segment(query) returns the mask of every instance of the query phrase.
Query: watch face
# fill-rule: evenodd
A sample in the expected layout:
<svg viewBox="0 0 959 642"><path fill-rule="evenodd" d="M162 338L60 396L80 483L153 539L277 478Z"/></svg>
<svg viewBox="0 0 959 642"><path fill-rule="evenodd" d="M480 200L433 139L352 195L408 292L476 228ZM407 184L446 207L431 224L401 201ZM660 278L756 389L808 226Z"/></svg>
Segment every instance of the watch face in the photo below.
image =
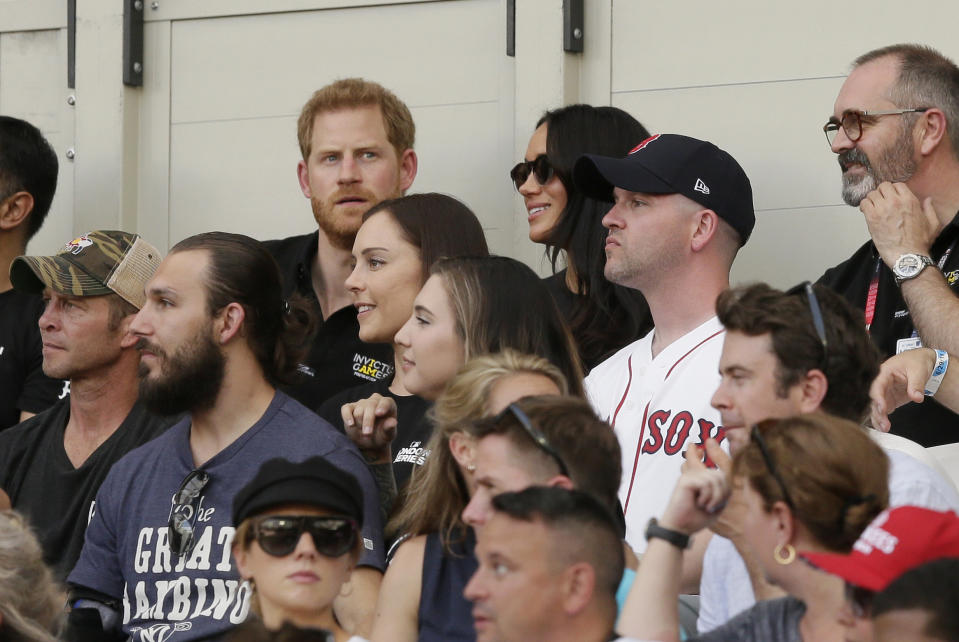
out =
<svg viewBox="0 0 959 642"><path fill-rule="evenodd" d="M925 265L919 256L912 254L905 254L896 261L894 271L897 276L902 279L910 278L916 275Z"/></svg>

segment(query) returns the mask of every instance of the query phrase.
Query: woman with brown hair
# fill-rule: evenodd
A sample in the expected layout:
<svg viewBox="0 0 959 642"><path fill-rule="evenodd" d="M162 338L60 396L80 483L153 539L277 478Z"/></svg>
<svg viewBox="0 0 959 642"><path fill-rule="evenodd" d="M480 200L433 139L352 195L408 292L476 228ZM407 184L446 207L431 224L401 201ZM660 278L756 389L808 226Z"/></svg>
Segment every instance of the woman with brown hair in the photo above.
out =
<svg viewBox="0 0 959 642"><path fill-rule="evenodd" d="M352 409L353 403L376 395L376 400L391 398L397 407L398 432L392 444L392 453L414 453L429 439L430 426L423 416L429 406L428 400L406 389L403 369L398 366L405 350L393 340L397 332L411 315L415 298L429 276L432 265L441 257L488 256L488 249L482 226L473 212L463 203L452 197L437 193L423 193L383 201L365 213L352 250L353 270L345 284L352 294L357 312L360 339L367 343L389 343L393 344L394 362L390 364L360 364L357 382L365 378L371 381L346 390L324 401L316 412L336 427L344 428L343 406ZM419 458L405 456L392 463L397 486L404 486Z"/></svg>
<svg viewBox="0 0 959 642"><path fill-rule="evenodd" d="M848 552L866 526L888 503L888 458L856 423L825 414L815 413L777 420L767 420L752 428L751 439L733 458L731 481L743 483L744 535L768 579L788 593L786 597L757 603L722 626L694 639L707 641L730 640L843 640L843 628L836 617L843 600L843 581L800 560L799 552ZM723 472L706 468L696 456L687 458L687 466L661 519L646 530L649 544L616 630L623 635L656 640L678 640L678 622L674 605L678 594L682 552L690 537L716 519L729 496L731 483Z"/></svg>

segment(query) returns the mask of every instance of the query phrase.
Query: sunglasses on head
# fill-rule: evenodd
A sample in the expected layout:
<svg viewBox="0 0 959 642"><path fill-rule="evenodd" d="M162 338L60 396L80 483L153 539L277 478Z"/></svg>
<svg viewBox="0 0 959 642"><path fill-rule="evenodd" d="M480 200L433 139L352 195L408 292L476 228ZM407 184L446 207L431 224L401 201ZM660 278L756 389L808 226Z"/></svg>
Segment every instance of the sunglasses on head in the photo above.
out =
<svg viewBox="0 0 959 642"><path fill-rule="evenodd" d="M319 553L327 557L339 557L352 549L357 541L358 526L353 520L342 517L318 516L298 516L272 515L258 519L254 524L253 529L254 537L263 551L272 556L283 557L294 551L303 533L307 532L311 535L314 546Z"/></svg>
<svg viewBox="0 0 959 642"><path fill-rule="evenodd" d="M567 465L558 452L551 444L545 435L541 430L534 426L527 414L517 404L513 403L504 409L497 418L497 422L508 414L513 416L527 434L541 450L555 461L562 475L569 477L570 475Z"/></svg>
<svg viewBox="0 0 959 642"><path fill-rule="evenodd" d="M544 185L551 180L555 172L553 167L545 154L541 154L533 160L520 162L515 165L510 172L510 176L517 191L526 182L531 174L535 175L537 181L540 185Z"/></svg>

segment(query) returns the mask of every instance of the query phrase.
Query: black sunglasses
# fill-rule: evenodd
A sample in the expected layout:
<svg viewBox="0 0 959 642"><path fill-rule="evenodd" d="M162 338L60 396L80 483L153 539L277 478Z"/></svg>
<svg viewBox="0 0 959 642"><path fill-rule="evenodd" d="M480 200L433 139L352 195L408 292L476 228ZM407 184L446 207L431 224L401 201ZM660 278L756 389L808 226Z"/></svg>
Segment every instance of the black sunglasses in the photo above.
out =
<svg viewBox="0 0 959 642"><path fill-rule="evenodd" d="M531 161L523 161L516 164L510 172L510 176L514 184L515 189L519 190L522 185L527 181L531 173L535 175L536 179L540 185L544 185L551 180L554 175L555 171L553 167L545 154L541 154Z"/></svg>
<svg viewBox="0 0 959 642"><path fill-rule="evenodd" d="M795 512L796 508L788 491L784 480L781 476L778 469L775 464L767 445L761 434L763 430L776 423L775 421L767 420L754 425L751 430L751 438L758 446L767 468L779 486L786 504Z"/></svg>
<svg viewBox="0 0 959 642"><path fill-rule="evenodd" d="M875 592L846 582L845 585L845 598L849 605L854 616L858 618L869 618L871 614L872 603Z"/></svg>
<svg viewBox="0 0 959 642"><path fill-rule="evenodd" d="M355 521L345 517L272 515L258 519L253 526L254 537L263 551L272 556L283 557L294 551L303 533L307 532L311 535L316 551L327 557L339 557L352 549L357 541L358 527Z"/></svg>
<svg viewBox="0 0 959 642"><path fill-rule="evenodd" d="M542 450L556 462L562 475L569 477L569 471L567 466L560 455L551 445L543 432L534 426L529 418L523 410L514 403L508 406L497 418L497 422L508 413L512 415L536 444Z"/></svg>
<svg viewBox="0 0 959 642"><path fill-rule="evenodd" d="M825 370L825 365L828 358L828 344L823 314L814 290L812 283L806 281L786 291L786 295L798 295L804 293L810 310L813 324L822 347L822 352L823 356L820 362L821 369Z"/></svg>
<svg viewBox="0 0 959 642"><path fill-rule="evenodd" d="M193 549L195 542L195 526L197 518L197 501L204 487L208 484L210 479L209 474L202 470L193 470L187 475L173 499L173 504L168 523L168 536L171 550L175 556L188 555Z"/></svg>

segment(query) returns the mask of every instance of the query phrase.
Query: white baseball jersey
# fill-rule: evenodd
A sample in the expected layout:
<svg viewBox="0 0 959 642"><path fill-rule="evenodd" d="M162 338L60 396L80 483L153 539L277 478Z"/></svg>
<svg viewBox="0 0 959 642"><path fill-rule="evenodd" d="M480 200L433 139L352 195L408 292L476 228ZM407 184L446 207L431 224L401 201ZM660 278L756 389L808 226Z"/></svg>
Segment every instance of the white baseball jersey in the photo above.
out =
<svg viewBox="0 0 959 642"><path fill-rule="evenodd" d="M709 404L720 380L718 371L725 330L717 318L713 317L668 346L653 359L651 348L655 329L643 338L627 346L593 369L585 381L587 395L597 414L613 426L621 446L623 474L619 497L624 509L627 527L626 540L638 554L646 550L645 529L650 517L660 517L679 478L686 444L703 444L707 438L725 439L719 412Z"/></svg>

